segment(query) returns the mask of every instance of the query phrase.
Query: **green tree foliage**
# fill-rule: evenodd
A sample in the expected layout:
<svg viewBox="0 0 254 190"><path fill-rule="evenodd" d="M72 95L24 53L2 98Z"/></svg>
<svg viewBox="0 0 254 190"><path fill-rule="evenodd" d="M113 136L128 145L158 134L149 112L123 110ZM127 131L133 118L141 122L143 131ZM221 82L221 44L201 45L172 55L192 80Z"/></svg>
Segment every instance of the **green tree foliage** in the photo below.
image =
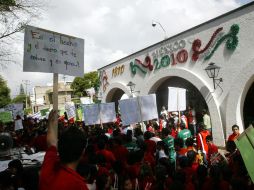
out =
<svg viewBox="0 0 254 190"><path fill-rule="evenodd" d="M76 77L73 82L72 81L71 87L74 91L74 94L80 97L83 96L87 96L86 89L93 87L94 87L96 91L99 84L99 79L97 70L92 72L87 73L82 77Z"/></svg>
<svg viewBox="0 0 254 190"><path fill-rule="evenodd" d="M26 102L26 97L27 99L27 103L29 107L30 103L30 98L24 94L21 94L17 96L13 99L12 98L12 103L23 103L23 104L25 108Z"/></svg>
<svg viewBox="0 0 254 190"><path fill-rule="evenodd" d="M5 82L1 75L0 74L0 108L4 107L5 106L11 102L10 91L10 90L7 85L6 80Z"/></svg>
<svg viewBox="0 0 254 190"><path fill-rule="evenodd" d="M12 43L16 43L18 38L17 33L23 31L23 30L27 24L28 24L33 20L37 19L41 14L40 14L44 7L45 7L46 3L47 0L0 0L0 56L0 61L1 59L0 66L4 66L3 62L15 62L13 56L11 55L15 54L16 50L14 49L13 48Z"/></svg>

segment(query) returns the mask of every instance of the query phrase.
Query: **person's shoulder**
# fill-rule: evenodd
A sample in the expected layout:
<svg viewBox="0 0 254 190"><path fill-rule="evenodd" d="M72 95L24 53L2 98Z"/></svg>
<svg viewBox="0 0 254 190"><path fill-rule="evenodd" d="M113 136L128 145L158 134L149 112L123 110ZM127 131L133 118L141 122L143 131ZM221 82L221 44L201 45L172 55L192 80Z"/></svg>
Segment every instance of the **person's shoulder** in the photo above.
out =
<svg viewBox="0 0 254 190"><path fill-rule="evenodd" d="M63 180L66 181L64 182L69 184L67 185L74 187L72 188L71 189L77 190L75 189L80 190L88 190L88 189L85 179L81 176L75 171L71 169L68 168L67 170L66 168L62 170L63 174L62 176L64 176Z"/></svg>

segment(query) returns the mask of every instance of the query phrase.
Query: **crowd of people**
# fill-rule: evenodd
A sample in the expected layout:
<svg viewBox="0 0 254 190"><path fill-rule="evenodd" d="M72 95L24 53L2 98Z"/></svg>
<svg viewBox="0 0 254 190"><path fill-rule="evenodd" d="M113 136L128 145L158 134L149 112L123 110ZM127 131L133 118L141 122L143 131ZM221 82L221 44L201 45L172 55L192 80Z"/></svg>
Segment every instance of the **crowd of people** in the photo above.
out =
<svg viewBox="0 0 254 190"><path fill-rule="evenodd" d="M15 146L27 147L35 152L46 151L45 157L39 171L37 188L41 190L62 189L79 189L109 190L113 189L134 190L154 190L158 189L181 190L191 190L248 189L254 189L240 153L237 149L234 141L239 135L239 128L236 124L232 126L232 133L227 139L225 151L221 152L213 142L211 121L207 110L202 110L203 117L201 122L197 122L194 109L190 106L185 113L174 112L170 113L163 107L158 121L154 120L130 126L121 126L121 115L117 114L117 120L113 123L103 125L85 126L83 122L66 122L59 117L57 111L51 111L48 120L37 122L32 119L26 118L23 122L24 129L14 132L11 127L1 127L2 131L7 129L11 132ZM0 189L16 189L21 188L28 189L29 180L22 177L22 165L20 160L14 160L9 163L8 169L0 173Z"/></svg>

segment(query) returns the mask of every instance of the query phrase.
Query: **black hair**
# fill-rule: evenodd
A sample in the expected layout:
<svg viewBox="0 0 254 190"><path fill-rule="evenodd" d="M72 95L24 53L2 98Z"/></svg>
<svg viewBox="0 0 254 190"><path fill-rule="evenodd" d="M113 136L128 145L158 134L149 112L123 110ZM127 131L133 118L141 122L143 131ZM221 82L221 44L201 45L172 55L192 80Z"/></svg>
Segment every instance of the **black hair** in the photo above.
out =
<svg viewBox="0 0 254 190"><path fill-rule="evenodd" d="M235 127L236 128L239 130L239 126L235 124L232 126L232 131Z"/></svg>
<svg viewBox="0 0 254 190"><path fill-rule="evenodd" d="M209 142L213 141L213 137L211 135L207 135L209 136L206 136L206 141Z"/></svg>
<svg viewBox="0 0 254 190"><path fill-rule="evenodd" d="M197 153L198 152L196 152L193 150L189 150L187 153L187 157L189 161L190 165L191 164L195 161Z"/></svg>
<svg viewBox="0 0 254 190"><path fill-rule="evenodd" d="M106 145L104 140L102 139L100 139L97 144L99 150L101 150L105 149L105 145Z"/></svg>
<svg viewBox="0 0 254 190"><path fill-rule="evenodd" d="M150 131L146 131L144 134L144 138L145 140L149 140L152 136Z"/></svg>
<svg viewBox="0 0 254 190"><path fill-rule="evenodd" d="M186 139L185 144L188 148L188 146L193 146L194 144L194 139L191 137L190 137Z"/></svg>
<svg viewBox="0 0 254 190"><path fill-rule="evenodd" d="M182 138L175 138L174 140L174 144L175 146L179 146L181 148L185 147L184 146L184 142Z"/></svg>
<svg viewBox="0 0 254 190"><path fill-rule="evenodd" d="M17 174L23 171L23 166L20 160L19 159L15 159L13 160L8 163L8 168L15 168L17 170Z"/></svg>
<svg viewBox="0 0 254 190"><path fill-rule="evenodd" d="M162 129L162 133L164 136L168 136L170 132L168 128L164 128Z"/></svg>
<svg viewBox="0 0 254 190"><path fill-rule="evenodd" d="M234 141L227 141L226 144L226 150L231 153L235 151L236 149L236 145Z"/></svg>
<svg viewBox="0 0 254 190"><path fill-rule="evenodd" d="M180 129L182 130L186 128L186 124L182 122L180 124Z"/></svg>
<svg viewBox="0 0 254 190"><path fill-rule="evenodd" d="M59 138L58 145L58 150L60 159L62 163L70 163L78 160L81 156L86 145L86 138L83 132L81 132L78 128L74 127L70 127L70 128L63 132Z"/></svg>

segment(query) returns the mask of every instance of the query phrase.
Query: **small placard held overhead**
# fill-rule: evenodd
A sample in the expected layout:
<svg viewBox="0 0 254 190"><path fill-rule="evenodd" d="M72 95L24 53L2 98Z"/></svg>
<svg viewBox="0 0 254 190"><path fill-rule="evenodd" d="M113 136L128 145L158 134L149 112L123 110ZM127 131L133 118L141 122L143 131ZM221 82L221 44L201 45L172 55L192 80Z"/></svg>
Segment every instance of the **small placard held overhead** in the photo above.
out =
<svg viewBox="0 0 254 190"><path fill-rule="evenodd" d="M158 118L157 106L156 102L156 98L155 94L148 94L150 95L141 96L134 98L119 100L119 104L122 122L123 126L125 126L139 122L146 121Z"/></svg>
<svg viewBox="0 0 254 190"><path fill-rule="evenodd" d="M23 71L32 72L36 72L55 73L68 75L75 76L84 76L84 40L79 38L74 37L62 34L31 26L27 26L25 30L24 48Z"/></svg>
<svg viewBox="0 0 254 190"><path fill-rule="evenodd" d="M116 103L113 102L109 103L104 103L100 104L100 113L101 123L103 123L114 122L116 119L115 104Z"/></svg>
<svg viewBox="0 0 254 190"><path fill-rule="evenodd" d="M168 110L169 112L176 111L182 111L186 110L186 89L181 88L169 87L168 88Z"/></svg>
<svg viewBox="0 0 254 190"><path fill-rule="evenodd" d="M84 115L85 125L89 125L100 124L100 113L99 104L83 104L82 106L84 111Z"/></svg>
<svg viewBox="0 0 254 190"><path fill-rule="evenodd" d="M156 99L156 95L154 94L148 94L150 95L140 96L139 99L139 104L141 109L142 119L144 121L152 120L153 119L157 119L158 117L157 106Z"/></svg>

